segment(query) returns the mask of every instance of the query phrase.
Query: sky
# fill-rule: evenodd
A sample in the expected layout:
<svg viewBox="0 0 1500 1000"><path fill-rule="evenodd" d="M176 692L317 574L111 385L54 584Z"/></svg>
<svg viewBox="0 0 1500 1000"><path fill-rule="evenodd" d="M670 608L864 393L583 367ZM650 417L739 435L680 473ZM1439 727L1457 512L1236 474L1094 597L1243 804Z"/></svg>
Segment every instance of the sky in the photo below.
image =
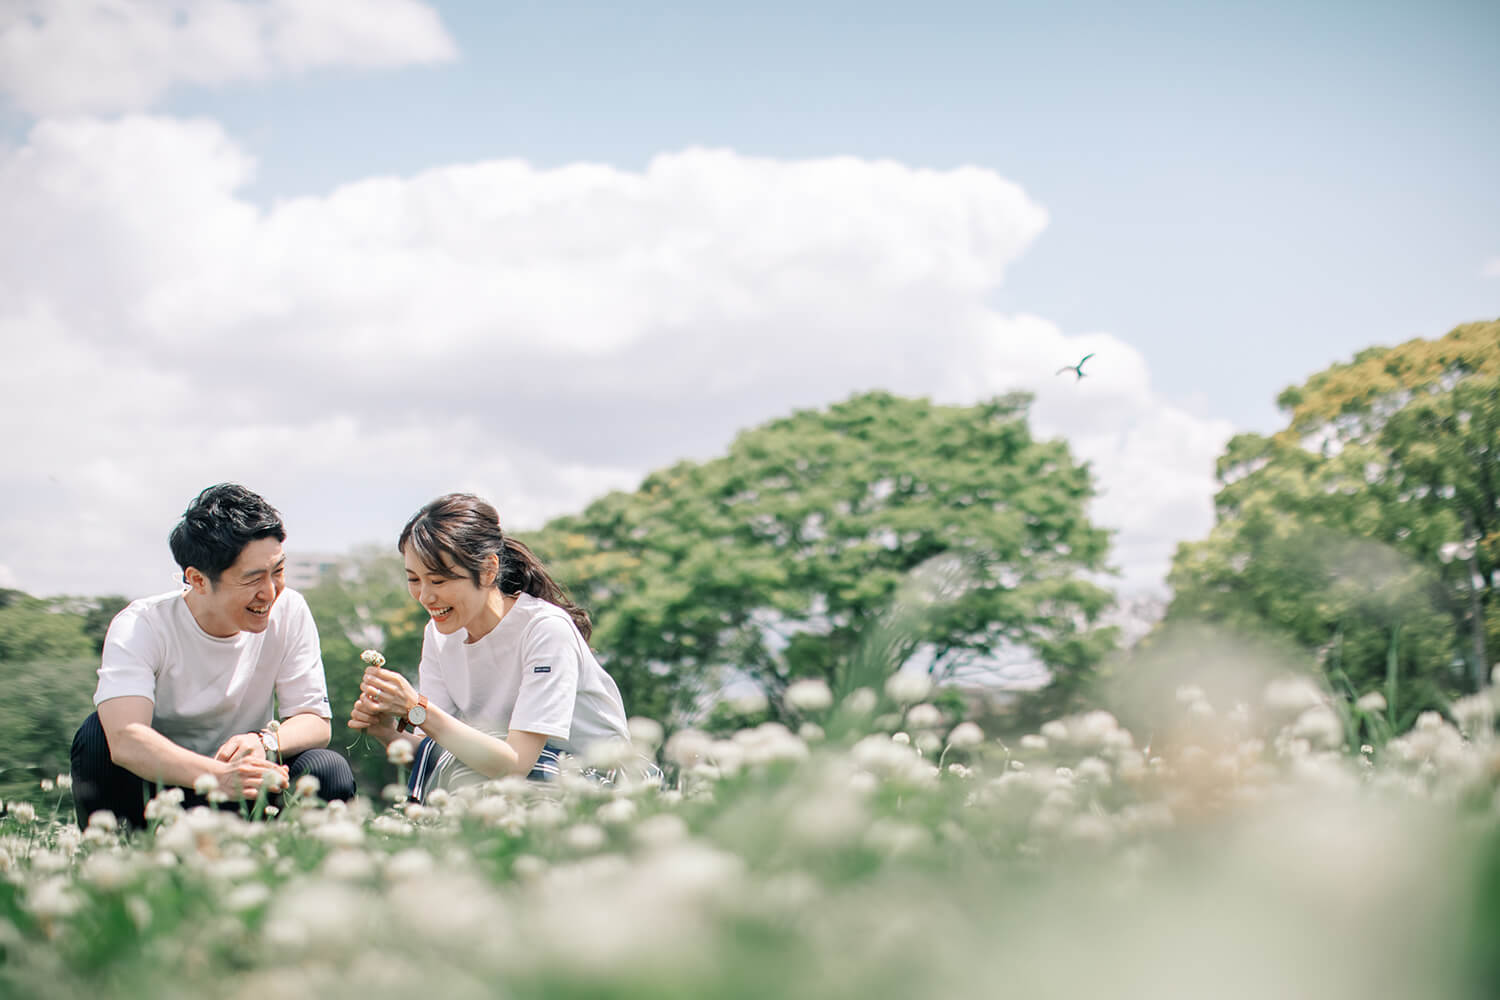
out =
<svg viewBox="0 0 1500 1000"><path fill-rule="evenodd" d="M432 496L462 488L494 499L507 527L524 532L674 460L714 458L740 429L876 388L963 404L1018 388L1034 392L1033 430L1065 439L1098 477L1095 521L1116 531L1112 560L1123 592L1160 592L1174 546L1211 528L1214 461L1231 433L1278 429L1277 393L1357 351L1500 316L1500 4L993 2L989 3L531 4L367 0L0 0L0 584L39 594L157 593L176 584L165 536L195 492L216 481L242 481L283 510L292 551L331 552L392 541L407 516ZM1056 372L1092 351L1083 380Z"/></svg>

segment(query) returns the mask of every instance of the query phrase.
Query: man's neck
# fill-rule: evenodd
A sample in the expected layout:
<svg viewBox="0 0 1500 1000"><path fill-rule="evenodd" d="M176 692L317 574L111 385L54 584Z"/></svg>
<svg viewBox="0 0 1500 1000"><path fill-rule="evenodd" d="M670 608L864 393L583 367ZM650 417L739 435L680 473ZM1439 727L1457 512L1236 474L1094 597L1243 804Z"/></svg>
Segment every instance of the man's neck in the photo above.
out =
<svg viewBox="0 0 1500 1000"><path fill-rule="evenodd" d="M239 634L239 629L229 623L217 620L205 606L206 601L205 596L190 588L184 592L183 598L189 610L199 627L207 634L216 638L232 638Z"/></svg>

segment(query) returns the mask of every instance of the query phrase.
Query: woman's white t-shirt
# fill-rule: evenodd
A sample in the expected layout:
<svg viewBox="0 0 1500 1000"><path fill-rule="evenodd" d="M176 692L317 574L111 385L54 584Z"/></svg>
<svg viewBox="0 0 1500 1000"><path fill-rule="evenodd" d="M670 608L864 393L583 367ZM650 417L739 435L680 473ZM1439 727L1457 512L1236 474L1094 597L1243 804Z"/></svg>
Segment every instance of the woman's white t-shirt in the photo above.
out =
<svg viewBox="0 0 1500 1000"><path fill-rule="evenodd" d="M514 730L544 734L550 744L580 757L599 741L628 738L627 718L616 683L599 664L567 612L542 599L523 593L492 631L470 644L465 631L443 636L430 621L425 630L418 686L429 701L476 729L499 735Z"/></svg>
<svg viewBox="0 0 1500 1000"><path fill-rule="evenodd" d="M260 633L243 631L225 639L207 634L198 624L180 590L134 601L114 618L106 635L94 705L120 696L144 696L154 702L153 728L177 744L198 753L211 756L230 736L261 731L271 719L309 712L328 719L331 715L316 625L302 594L287 588L273 605L266 630Z"/></svg>

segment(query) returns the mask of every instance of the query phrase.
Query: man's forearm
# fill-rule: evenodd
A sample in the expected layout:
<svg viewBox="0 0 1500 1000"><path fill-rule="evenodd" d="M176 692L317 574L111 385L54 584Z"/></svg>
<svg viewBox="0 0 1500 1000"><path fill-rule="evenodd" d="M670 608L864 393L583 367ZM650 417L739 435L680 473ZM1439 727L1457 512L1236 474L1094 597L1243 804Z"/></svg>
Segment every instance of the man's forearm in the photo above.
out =
<svg viewBox="0 0 1500 1000"><path fill-rule="evenodd" d="M218 780L225 766L220 762L182 747L146 724L136 722L127 725L108 738L110 754L113 762L150 783L191 788L202 774L213 774Z"/></svg>
<svg viewBox="0 0 1500 1000"><path fill-rule="evenodd" d="M312 713L300 713L281 721L278 735L278 745L283 759L308 749L326 747L331 740L331 726L330 721Z"/></svg>

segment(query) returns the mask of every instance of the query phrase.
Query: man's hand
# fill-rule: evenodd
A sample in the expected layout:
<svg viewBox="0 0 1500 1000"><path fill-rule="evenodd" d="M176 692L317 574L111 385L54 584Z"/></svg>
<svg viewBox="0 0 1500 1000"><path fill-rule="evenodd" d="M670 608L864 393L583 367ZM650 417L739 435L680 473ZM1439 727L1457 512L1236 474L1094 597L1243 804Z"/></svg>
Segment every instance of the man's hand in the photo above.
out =
<svg viewBox="0 0 1500 1000"><path fill-rule="evenodd" d="M244 757L257 757L262 760L268 759L260 733L237 734L224 742L214 755L214 759L227 762L232 762Z"/></svg>
<svg viewBox="0 0 1500 1000"><path fill-rule="evenodd" d="M238 797L250 800L258 799L262 787L268 793L284 790L290 781L287 767L267 760L263 752L259 758L245 755L229 760L219 775L220 789L231 799Z"/></svg>

